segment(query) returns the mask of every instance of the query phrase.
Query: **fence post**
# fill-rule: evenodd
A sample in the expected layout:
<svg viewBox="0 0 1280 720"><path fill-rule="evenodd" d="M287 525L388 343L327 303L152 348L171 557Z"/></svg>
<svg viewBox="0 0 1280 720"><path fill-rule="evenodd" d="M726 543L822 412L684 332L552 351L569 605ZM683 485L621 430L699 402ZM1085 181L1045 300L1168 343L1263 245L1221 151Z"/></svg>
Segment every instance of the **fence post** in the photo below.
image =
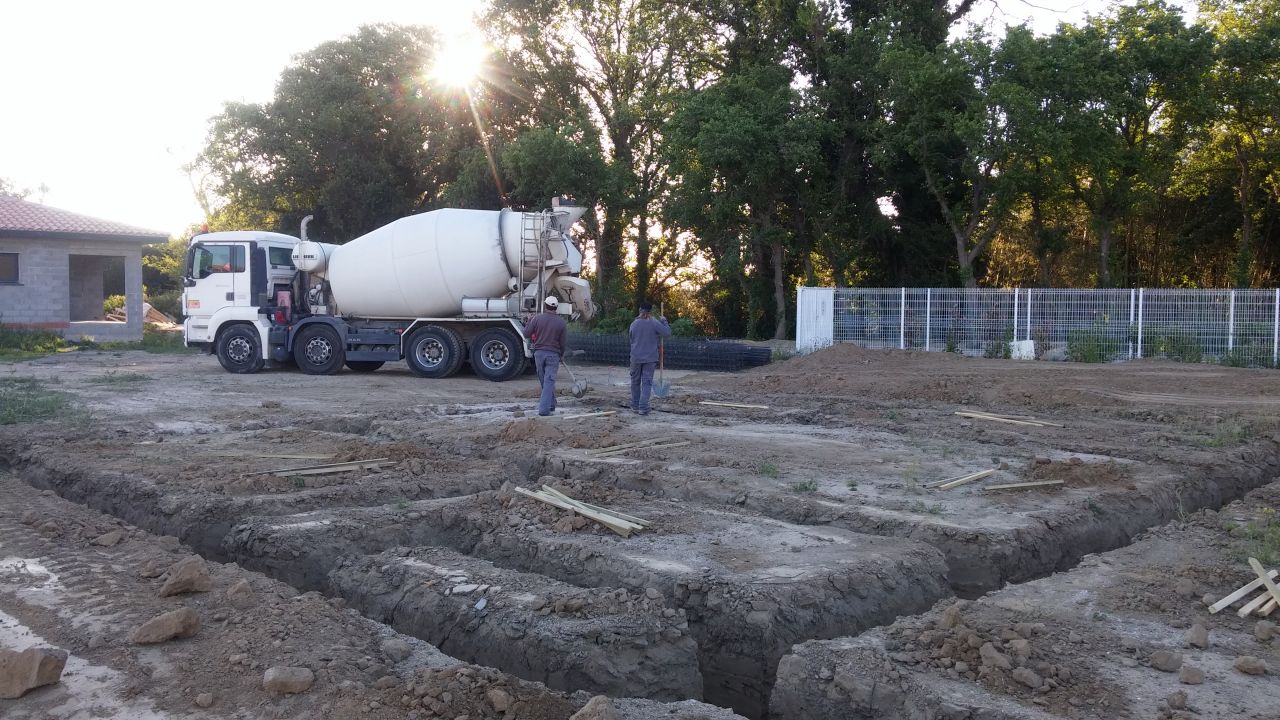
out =
<svg viewBox="0 0 1280 720"><path fill-rule="evenodd" d="M1144 288L1139 288L1137 292L1137 342L1136 355L1137 359L1142 359L1143 329L1143 300Z"/></svg>
<svg viewBox="0 0 1280 720"><path fill-rule="evenodd" d="M1273 305L1273 366L1280 364L1280 287L1275 292L1275 301Z"/></svg>
<svg viewBox="0 0 1280 720"><path fill-rule="evenodd" d="M1129 321L1131 332L1135 322L1135 301L1136 291L1131 288L1130 295L1130 305ZM1130 360L1134 359L1134 349L1132 337L1132 331L1129 336L1131 338L1128 343L1128 355Z"/></svg>
<svg viewBox="0 0 1280 720"><path fill-rule="evenodd" d="M900 349L905 349L905 326L906 294L906 287L901 287L900 306Z"/></svg>
<svg viewBox="0 0 1280 720"><path fill-rule="evenodd" d="M1012 329L1012 340L1017 341L1016 333L1018 324L1018 311L1019 289L1015 287L1013 290L1013 306Z"/></svg>
<svg viewBox="0 0 1280 720"><path fill-rule="evenodd" d="M926 325L925 350L926 352L930 350L931 329L931 288L926 288Z"/></svg>
<svg viewBox="0 0 1280 720"><path fill-rule="evenodd" d="M1234 316L1236 291L1231 289L1229 297L1228 341L1227 346L1228 352L1233 351L1234 341Z"/></svg>
<svg viewBox="0 0 1280 720"><path fill-rule="evenodd" d="M1028 296L1025 309L1026 319L1026 334L1024 339L1030 341L1031 339L1031 313L1032 303L1031 296L1032 290L1028 287Z"/></svg>

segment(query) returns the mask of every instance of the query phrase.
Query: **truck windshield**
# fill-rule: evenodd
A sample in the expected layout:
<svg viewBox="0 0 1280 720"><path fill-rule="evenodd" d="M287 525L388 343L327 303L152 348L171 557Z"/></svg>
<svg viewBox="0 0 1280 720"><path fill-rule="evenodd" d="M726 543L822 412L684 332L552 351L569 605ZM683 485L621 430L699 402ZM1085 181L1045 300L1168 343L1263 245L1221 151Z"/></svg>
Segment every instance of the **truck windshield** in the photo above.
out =
<svg viewBox="0 0 1280 720"><path fill-rule="evenodd" d="M245 251L243 246L212 245L196 247L192 255L192 266L190 270L190 276L196 279L201 279L215 273L240 272L245 271Z"/></svg>

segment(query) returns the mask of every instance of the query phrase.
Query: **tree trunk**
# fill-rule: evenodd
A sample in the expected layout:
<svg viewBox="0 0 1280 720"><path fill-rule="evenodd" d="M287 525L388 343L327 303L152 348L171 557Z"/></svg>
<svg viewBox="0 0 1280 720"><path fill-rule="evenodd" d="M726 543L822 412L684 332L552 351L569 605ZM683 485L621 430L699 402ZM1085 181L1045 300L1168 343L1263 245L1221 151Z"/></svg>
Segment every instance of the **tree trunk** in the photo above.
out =
<svg viewBox="0 0 1280 720"><path fill-rule="evenodd" d="M785 340L787 336L787 322L785 276L783 265L784 256L782 242L773 242L772 247L773 281L774 285L774 298L776 307L775 318L776 322L773 338L779 340Z"/></svg>
<svg viewBox="0 0 1280 720"><path fill-rule="evenodd" d="M1111 221L1107 219L1100 223L1098 232L1099 246L1099 259L1097 287L1102 288L1111 288L1110 258L1113 230Z"/></svg>
<svg viewBox="0 0 1280 720"><path fill-rule="evenodd" d="M647 297L651 278L650 259L650 243L648 237L648 220L647 215L642 213L638 219L636 247L636 261L634 299L636 306L645 301Z"/></svg>
<svg viewBox="0 0 1280 720"><path fill-rule="evenodd" d="M1240 235L1233 281L1234 288L1249 288L1252 263L1252 236L1253 228L1252 207L1253 181L1249 166L1249 159L1238 137L1234 143L1235 154L1239 170L1237 193L1242 216L1241 221Z"/></svg>

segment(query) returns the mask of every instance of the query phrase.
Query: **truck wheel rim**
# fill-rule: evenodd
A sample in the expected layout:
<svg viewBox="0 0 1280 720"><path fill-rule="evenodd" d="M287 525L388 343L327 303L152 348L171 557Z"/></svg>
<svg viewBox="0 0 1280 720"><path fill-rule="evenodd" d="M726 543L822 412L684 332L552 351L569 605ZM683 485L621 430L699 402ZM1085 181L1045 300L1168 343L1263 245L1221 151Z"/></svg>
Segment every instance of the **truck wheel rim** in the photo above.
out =
<svg viewBox="0 0 1280 720"><path fill-rule="evenodd" d="M495 340L487 343L483 346L480 354L481 360L485 367L492 370L502 370L510 361L510 352L506 344L500 341Z"/></svg>
<svg viewBox="0 0 1280 720"><path fill-rule="evenodd" d="M444 361L445 351L443 344L436 339L430 338L418 344L417 349L417 357L420 363L425 366L432 367L439 365Z"/></svg>
<svg viewBox="0 0 1280 720"><path fill-rule="evenodd" d="M304 349L305 356L308 362L315 365L321 365L325 363L330 359L332 352L332 348L330 343L326 339L317 337L310 340L306 345Z"/></svg>
<svg viewBox="0 0 1280 720"><path fill-rule="evenodd" d="M252 349L249 342L244 338L240 337L236 337L227 342L226 351L227 356L233 363L240 364L246 363L252 353Z"/></svg>

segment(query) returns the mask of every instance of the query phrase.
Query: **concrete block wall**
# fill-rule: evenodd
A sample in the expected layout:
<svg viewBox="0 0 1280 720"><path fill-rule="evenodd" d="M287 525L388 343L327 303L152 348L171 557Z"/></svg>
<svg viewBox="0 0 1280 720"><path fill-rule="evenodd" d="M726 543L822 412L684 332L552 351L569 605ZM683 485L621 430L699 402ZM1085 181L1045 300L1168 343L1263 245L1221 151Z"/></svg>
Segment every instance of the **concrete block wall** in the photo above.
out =
<svg viewBox="0 0 1280 720"><path fill-rule="evenodd" d="M71 340L84 336L99 340L132 341L141 339L143 326L141 253L142 243L110 240L59 240L4 237L0 234L0 253L15 252L19 254L19 284L0 284L0 324L56 330ZM125 323L72 322L72 255L124 257L126 311L129 320ZM97 316L101 317L101 262L98 263ZM76 261L81 268L88 261Z"/></svg>

